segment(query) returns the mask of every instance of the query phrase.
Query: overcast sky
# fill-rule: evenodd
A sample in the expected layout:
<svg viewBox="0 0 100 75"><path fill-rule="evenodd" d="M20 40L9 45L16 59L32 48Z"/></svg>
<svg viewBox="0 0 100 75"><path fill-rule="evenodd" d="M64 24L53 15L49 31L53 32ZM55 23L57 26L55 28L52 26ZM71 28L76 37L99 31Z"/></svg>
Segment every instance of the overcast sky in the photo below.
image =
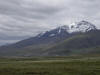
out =
<svg viewBox="0 0 100 75"><path fill-rule="evenodd" d="M100 28L100 0L0 0L0 45L3 44L15 42L26 38L34 36L39 33L43 31L45 31L53 28L64 24L69 25L71 23L83 20L86 20L94 24L99 28Z"/></svg>

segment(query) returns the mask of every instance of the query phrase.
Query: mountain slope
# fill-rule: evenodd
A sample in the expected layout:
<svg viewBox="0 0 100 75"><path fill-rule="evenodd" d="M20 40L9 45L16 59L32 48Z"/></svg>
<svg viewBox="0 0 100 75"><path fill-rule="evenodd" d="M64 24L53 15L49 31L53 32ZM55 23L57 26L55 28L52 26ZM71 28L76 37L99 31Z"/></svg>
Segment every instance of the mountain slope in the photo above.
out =
<svg viewBox="0 0 100 75"><path fill-rule="evenodd" d="M61 26L63 27L58 27L58 28L48 31L44 33L41 33L34 37L27 39L21 41L14 44L8 45L9 46L4 46L0 47L0 55L3 56L8 56L6 55L11 56L30 56L39 55L45 47L46 48L47 48L51 46L56 44L57 43L61 42L61 41L66 39L67 38L71 37L72 36L76 34L69 34L66 30L67 26ZM63 29L64 28L66 29Z"/></svg>
<svg viewBox="0 0 100 75"><path fill-rule="evenodd" d="M96 30L98 29L94 26L96 25L91 24L90 22L84 21L80 21L80 22L73 24L72 24L68 26L67 25L61 26L55 29L42 33L41 33L38 35L34 37L27 39L21 41L17 43L12 45L13 46L17 48L20 48L32 45L37 45L51 43L55 43L56 41L56 43L65 39L73 35L77 34L81 32L84 32L82 33L87 32L92 30Z"/></svg>
<svg viewBox="0 0 100 75"><path fill-rule="evenodd" d="M94 48L99 47L100 47L100 30L93 30L95 31L90 31L86 33L83 33L73 36L72 37L67 39L56 45L52 47L47 49L48 50L45 50L44 54L47 55L71 55L76 53L77 54L91 53L94 52L96 53L96 51L100 53L100 50L95 49L97 50L93 50Z"/></svg>
<svg viewBox="0 0 100 75"><path fill-rule="evenodd" d="M32 37L28 39L23 40L19 42L9 45L0 47L0 56L45 56L49 55L50 56L55 55L53 56L60 55L68 55L69 51L71 55L71 51L75 50L77 52L79 52L78 50L83 49L92 48L92 49L95 48L95 47L100 45L100 43L98 42L100 42L98 38L100 38L99 36L98 36L100 32L95 26L95 25L92 24L86 21L80 21L80 22L72 24L68 26L67 25L61 26L49 31L42 33L41 33L34 37ZM76 50L77 49L78 49L77 51Z"/></svg>

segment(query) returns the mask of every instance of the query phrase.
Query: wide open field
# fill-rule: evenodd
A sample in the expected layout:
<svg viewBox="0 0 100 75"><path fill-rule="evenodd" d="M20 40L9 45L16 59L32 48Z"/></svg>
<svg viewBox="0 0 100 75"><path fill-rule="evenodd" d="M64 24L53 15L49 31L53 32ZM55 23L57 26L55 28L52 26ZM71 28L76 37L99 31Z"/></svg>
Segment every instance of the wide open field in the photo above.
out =
<svg viewBox="0 0 100 75"><path fill-rule="evenodd" d="M100 75L100 58L98 57L90 57L86 58L88 57L82 58L84 57L80 58L63 57L59 58L0 58L0 75Z"/></svg>

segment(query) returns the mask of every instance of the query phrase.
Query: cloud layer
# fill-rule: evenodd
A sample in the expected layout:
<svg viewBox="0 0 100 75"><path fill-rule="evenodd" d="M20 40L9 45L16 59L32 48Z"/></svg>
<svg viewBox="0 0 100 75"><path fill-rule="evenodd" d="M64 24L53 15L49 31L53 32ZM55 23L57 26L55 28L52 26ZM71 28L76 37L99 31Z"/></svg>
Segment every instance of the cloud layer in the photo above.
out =
<svg viewBox="0 0 100 75"><path fill-rule="evenodd" d="M73 22L83 20L83 19L91 22L97 26L99 29L100 27L99 25L100 21L100 4L100 0L0 0L0 44L3 44L15 42L19 40L34 36L43 31L45 31L51 29L60 25L67 24L67 25Z"/></svg>

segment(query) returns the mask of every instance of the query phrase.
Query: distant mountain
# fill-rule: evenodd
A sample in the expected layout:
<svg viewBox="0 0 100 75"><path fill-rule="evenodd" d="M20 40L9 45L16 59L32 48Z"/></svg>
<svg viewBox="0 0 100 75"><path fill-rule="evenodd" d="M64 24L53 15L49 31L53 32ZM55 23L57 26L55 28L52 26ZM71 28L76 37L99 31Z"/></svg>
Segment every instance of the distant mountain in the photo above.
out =
<svg viewBox="0 0 100 75"><path fill-rule="evenodd" d="M5 46L1 46L0 49L0 56L45 56L52 55L50 56L54 55L52 56L61 55L68 55L68 53L71 55L72 54L74 54L70 52L70 53L67 51L74 51L72 50L78 51L78 50L83 49L92 48L92 47L94 48L100 45L100 43L98 42L100 42L98 38L99 38L99 35L100 31L95 27L96 26L86 21L81 21L77 23L74 23L68 26L66 25L58 27L52 30L41 33L34 37L32 37L28 39L23 40L19 42ZM77 50L75 49L79 49Z"/></svg>
<svg viewBox="0 0 100 75"><path fill-rule="evenodd" d="M65 40L64 40L61 42L47 49L43 52L45 54L43 55L51 56L49 55L54 56L56 56L54 55L59 56L74 55L89 54L98 54L99 53L100 55L100 30L92 30L94 31L90 31L85 33L76 34L76 35L69 38Z"/></svg>
<svg viewBox="0 0 100 75"><path fill-rule="evenodd" d="M61 27L59 27L55 29L41 33L34 37L32 37L28 39L23 40L19 42L5 46L0 47L0 55L3 56L35 56L40 55L40 54L44 48L47 48L52 46L56 44L57 43L61 42L61 41L66 39L67 38L71 37L71 36L75 34L69 34L66 30L67 25L66 27L64 25L64 27L63 26ZM63 28L65 27L65 29L63 29Z"/></svg>

